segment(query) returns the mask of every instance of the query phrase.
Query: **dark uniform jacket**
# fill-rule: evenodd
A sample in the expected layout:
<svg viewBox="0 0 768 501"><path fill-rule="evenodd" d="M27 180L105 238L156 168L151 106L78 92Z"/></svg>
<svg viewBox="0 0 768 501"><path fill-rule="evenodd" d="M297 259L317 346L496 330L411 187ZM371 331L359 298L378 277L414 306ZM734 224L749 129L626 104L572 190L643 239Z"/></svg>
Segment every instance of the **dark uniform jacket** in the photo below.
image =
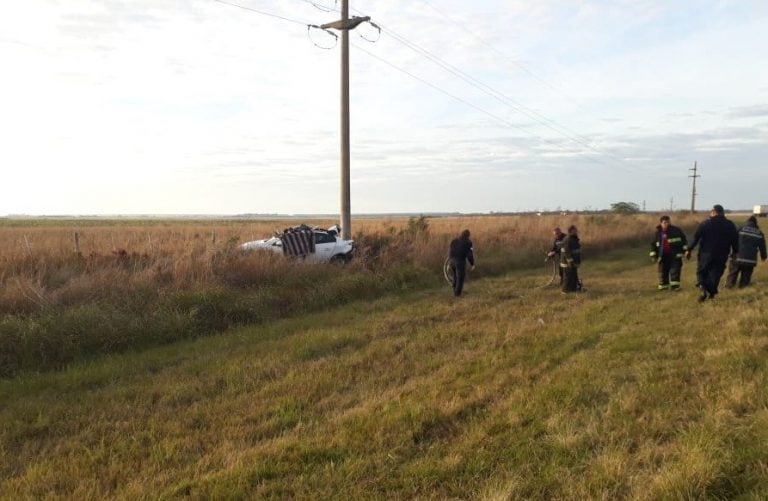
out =
<svg viewBox="0 0 768 501"><path fill-rule="evenodd" d="M469 260L470 265L474 266L473 244L470 239L456 238L451 242L450 246L449 257L463 264L465 260Z"/></svg>
<svg viewBox="0 0 768 501"><path fill-rule="evenodd" d="M690 251L694 249L700 244L699 251L699 257L705 256L717 260L727 260L732 248L734 253L738 252L739 240L738 231L734 223L722 216L714 216L700 224L695 233L693 241L689 247Z"/></svg>
<svg viewBox="0 0 768 501"><path fill-rule="evenodd" d="M555 237L553 243L553 245L551 249L551 252L555 253L555 255L559 255L561 251L564 239L567 237L564 233L561 233Z"/></svg>
<svg viewBox="0 0 768 501"><path fill-rule="evenodd" d="M563 241L561 255L561 267L578 267L581 262L581 249L579 237L575 235L568 235Z"/></svg>
<svg viewBox="0 0 768 501"><path fill-rule="evenodd" d="M670 225L667 230L667 240L671 248L671 254L680 259L688 249L686 236L682 230L678 227ZM663 231L660 225L656 229L655 239L651 243L650 257L659 258L663 255L663 243L662 239Z"/></svg>
<svg viewBox="0 0 768 501"><path fill-rule="evenodd" d="M761 259L766 260L766 244L763 232L752 222L749 222L739 230L738 249L737 262L747 264L757 264L758 251L759 251Z"/></svg>

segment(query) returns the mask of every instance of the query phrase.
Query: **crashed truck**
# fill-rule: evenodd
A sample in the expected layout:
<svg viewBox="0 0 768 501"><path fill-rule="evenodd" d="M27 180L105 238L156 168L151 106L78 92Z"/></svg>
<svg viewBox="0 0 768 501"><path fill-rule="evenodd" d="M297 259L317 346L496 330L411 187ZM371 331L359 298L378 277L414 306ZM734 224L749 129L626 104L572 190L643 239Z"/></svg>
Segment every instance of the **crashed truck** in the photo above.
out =
<svg viewBox="0 0 768 501"><path fill-rule="evenodd" d="M244 251L265 251L283 255L287 257L300 258L309 262L324 263L347 263L352 259L354 248L354 241L341 238L341 232L339 227L335 225L327 229L302 225L288 228L270 238L246 242L239 247Z"/></svg>

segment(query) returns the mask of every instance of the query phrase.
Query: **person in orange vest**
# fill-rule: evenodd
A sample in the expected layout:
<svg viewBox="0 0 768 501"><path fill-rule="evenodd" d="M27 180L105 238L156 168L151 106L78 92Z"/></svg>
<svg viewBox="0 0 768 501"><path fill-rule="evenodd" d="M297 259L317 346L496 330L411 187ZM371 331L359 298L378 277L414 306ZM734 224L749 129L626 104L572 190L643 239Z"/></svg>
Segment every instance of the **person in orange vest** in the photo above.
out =
<svg viewBox="0 0 768 501"><path fill-rule="evenodd" d="M651 245L650 257L658 263L659 280L657 290L666 290L679 291L681 284L681 274L683 263L683 257L688 248L686 235L680 228L672 225L670 216L665 215L660 218L660 223L656 228L656 233Z"/></svg>

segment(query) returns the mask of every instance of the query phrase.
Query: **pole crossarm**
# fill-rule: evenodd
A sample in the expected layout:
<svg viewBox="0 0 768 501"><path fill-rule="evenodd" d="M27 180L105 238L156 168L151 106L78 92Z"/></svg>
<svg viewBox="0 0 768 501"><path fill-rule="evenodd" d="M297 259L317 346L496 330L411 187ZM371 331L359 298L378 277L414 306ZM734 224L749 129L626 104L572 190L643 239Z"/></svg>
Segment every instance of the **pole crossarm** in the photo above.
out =
<svg viewBox="0 0 768 501"><path fill-rule="evenodd" d="M342 19L321 25L320 26L321 29L336 29L341 31L348 30L352 30L361 24L365 22L370 22L370 16L358 17L360 16L355 16L348 19Z"/></svg>

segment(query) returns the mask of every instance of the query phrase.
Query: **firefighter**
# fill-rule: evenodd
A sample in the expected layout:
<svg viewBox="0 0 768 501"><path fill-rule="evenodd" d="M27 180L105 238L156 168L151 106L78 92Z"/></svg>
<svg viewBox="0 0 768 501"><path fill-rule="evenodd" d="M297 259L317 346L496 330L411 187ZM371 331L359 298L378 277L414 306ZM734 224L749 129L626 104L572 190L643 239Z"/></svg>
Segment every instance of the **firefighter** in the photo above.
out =
<svg viewBox="0 0 768 501"><path fill-rule="evenodd" d="M693 250L700 244L697 266L697 285L699 289L699 302L704 302L708 299L714 299L718 293L718 286L726 265L729 255L738 253L739 238L738 231L734 223L725 217L723 207L719 205L714 205L711 210L709 219L701 223L695 233L693 241L686 252L686 258L689 259Z"/></svg>
<svg viewBox="0 0 768 501"><path fill-rule="evenodd" d="M750 284L752 274L757 263L758 251L762 261L766 261L766 243L764 234L758 227L756 216L750 216L746 224L739 230L738 253L731 258L726 283L726 287L730 288L735 287L738 279L738 287L744 287Z"/></svg>
<svg viewBox="0 0 768 501"><path fill-rule="evenodd" d="M567 235L563 240L561 254L560 266L563 270L563 274L562 293L578 292L582 291L581 283L578 276L578 268L581 263L581 248L577 227L572 225L568 229Z"/></svg>
<svg viewBox="0 0 768 501"><path fill-rule="evenodd" d="M655 238L651 243L650 255L658 264L659 280L657 288L661 291L665 290L680 291L680 280L684 253L688 250L686 236L681 229L671 224L671 218L665 215L660 218L660 223L656 228Z"/></svg>
<svg viewBox="0 0 768 501"><path fill-rule="evenodd" d="M466 228L459 236L451 242L449 254L453 276L453 292L456 297L461 295L465 278L466 270L466 263L468 260L472 270L475 268L475 264L473 252L473 245L470 239L470 231Z"/></svg>
<svg viewBox="0 0 768 501"><path fill-rule="evenodd" d="M547 257L554 259L557 255L558 257L555 259L559 259L562 247L563 241L566 237L559 227L555 227L552 231L554 239L552 249L547 253ZM561 287L563 283L563 267L558 267L560 282Z"/></svg>

